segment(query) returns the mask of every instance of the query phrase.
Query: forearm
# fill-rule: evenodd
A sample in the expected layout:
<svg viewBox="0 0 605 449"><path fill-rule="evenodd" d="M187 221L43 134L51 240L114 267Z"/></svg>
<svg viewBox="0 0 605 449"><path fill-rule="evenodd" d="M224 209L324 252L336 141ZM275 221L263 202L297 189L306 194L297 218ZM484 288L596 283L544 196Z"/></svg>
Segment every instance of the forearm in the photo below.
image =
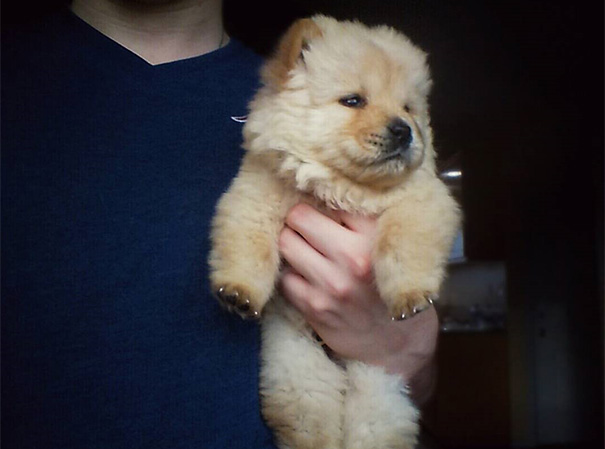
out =
<svg viewBox="0 0 605 449"><path fill-rule="evenodd" d="M435 389L437 377L437 369L436 354L439 326L437 314L434 308L431 308L406 321L394 323L398 326L393 332L390 338L398 343L390 345L387 352L381 357L369 361L369 363L384 367L388 373L400 375L404 383L409 389L409 393L415 404L421 407L430 400Z"/></svg>
<svg viewBox="0 0 605 449"><path fill-rule="evenodd" d="M435 356L433 356L417 374L408 384L409 388L409 394L414 403L420 408L426 405L431 399L435 391L437 380L437 365Z"/></svg>

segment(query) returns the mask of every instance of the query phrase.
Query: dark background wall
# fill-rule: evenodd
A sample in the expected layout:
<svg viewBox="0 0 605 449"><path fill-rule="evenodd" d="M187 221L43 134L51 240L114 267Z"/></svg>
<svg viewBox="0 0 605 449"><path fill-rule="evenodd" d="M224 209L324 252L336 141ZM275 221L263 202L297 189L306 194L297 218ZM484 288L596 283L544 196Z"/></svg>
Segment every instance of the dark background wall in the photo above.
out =
<svg viewBox="0 0 605 449"><path fill-rule="evenodd" d="M399 28L429 53L435 83L431 101L437 148L443 161L457 154L462 163L466 251L472 260L503 260L507 263L510 315L518 320L512 329L528 335L521 342L529 347L519 355L530 368L540 347L531 334L555 330L538 328L543 308L555 304L566 317L565 350L571 354L574 394L577 400L573 418L580 423L581 440L591 447L602 447L603 429L603 186L604 123L603 110L603 2L514 0L503 2L429 0L352 0L348 1L312 0L271 1L225 0L226 24L231 34L262 54L269 54L277 38L295 18L321 12L343 19L359 19L370 24L386 23ZM3 24L19 22L32 13L16 0L3 2ZM41 15L61 5L57 0L40 5ZM539 391L540 378L530 381L529 393ZM528 372L544 372L538 366Z"/></svg>

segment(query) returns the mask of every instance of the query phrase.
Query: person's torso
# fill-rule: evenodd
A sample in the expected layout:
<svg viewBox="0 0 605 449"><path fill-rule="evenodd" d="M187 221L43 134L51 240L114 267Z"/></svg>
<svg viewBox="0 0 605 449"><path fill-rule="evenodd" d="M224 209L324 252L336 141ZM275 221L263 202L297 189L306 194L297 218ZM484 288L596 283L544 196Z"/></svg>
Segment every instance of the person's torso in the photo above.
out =
<svg viewBox="0 0 605 449"><path fill-rule="evenodd" d="M269 434L260 417L257 386L258 330L255 324L240 322L223 312L209 293L206 264L209 225L216 202L236 173L241 155L241 124L230 118L246 114L246 105L256 87L259 58L234 41L222 49L201 57L153 67L69 14L61 14L27 39L3 41L2 114L2 353L3 442L9 447L80 448L252 448L271 447Z"/></svg>

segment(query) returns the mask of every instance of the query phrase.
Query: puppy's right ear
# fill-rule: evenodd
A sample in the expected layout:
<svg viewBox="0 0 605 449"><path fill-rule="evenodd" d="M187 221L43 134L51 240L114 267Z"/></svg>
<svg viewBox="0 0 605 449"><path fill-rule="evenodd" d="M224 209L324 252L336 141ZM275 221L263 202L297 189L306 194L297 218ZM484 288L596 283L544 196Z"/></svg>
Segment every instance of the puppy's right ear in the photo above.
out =
<svg viewBox="0 0 605 449"><path fill-rule="evenodd" d="M274 54L264 67L262 74L263 81L267 84L279 87L283 85L288 79L290 71L295 67L297 63L304 61L303 54L303 50L308 49L309 43L314 38L320 37L322 33L318 25L312 19L307 18L300 19L293 23L280 40Z"/></svg>

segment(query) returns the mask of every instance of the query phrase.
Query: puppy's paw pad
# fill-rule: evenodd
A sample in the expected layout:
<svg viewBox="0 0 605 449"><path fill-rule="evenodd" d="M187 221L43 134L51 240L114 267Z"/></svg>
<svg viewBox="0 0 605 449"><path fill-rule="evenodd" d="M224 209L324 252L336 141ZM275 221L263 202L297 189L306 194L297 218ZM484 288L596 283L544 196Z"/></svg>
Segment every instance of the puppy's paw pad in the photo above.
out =
<svg viewBox="0 0 605 449"><path fill-rule="evenodd" d="M239 286L222 285L215 290L215 294L220 303L229 311L237 314L244 319L256 319L260 318L260 309L254 306L253 296L250 293L246 288Z"/></svg>
<svg viewBox="0 0 605 449"><path fill-rule="evenodd" d="M401 294L398 299L390 308L392 320L399 321L407 319L414 316L431 307L438 298L438 294L429 291L413 290Z"/></svg>

